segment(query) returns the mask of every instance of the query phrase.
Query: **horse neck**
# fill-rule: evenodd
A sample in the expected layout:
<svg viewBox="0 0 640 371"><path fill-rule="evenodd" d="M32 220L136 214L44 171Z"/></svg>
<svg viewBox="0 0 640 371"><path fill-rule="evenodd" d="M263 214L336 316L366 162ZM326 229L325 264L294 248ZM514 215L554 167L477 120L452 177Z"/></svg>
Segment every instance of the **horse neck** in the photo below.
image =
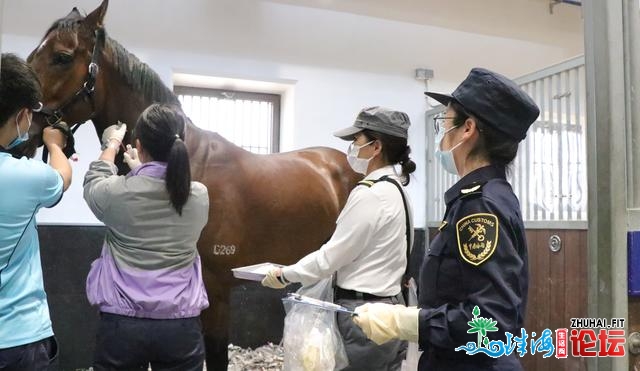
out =
<svg viewBox="0 0 640 371"><path fill-rule="evenodd" d="M96 87L96 91L102 91L100 105L96 104L96 112L92 120L99 138L106 127L115 124L119 121L127 124L129 133L133 130L139 116L151 103L162 103L159 98L147 95L131 86L112 66L107 64L100 70L102 85ZM232 153L240 153L247 152L230 142L219 134L201 129L188 120L185 130L187 147L195 150L197 147L202 154L202 149L207 148L204 152L209 154ZM167 96L164 103L177 103L175 96ZM159 77L156 83L161 84Z"/></svg>
<svg viewBox="0 0 640 371"><path fill-rule="evenodd" d="M135 91L132 87L127 85L117 74L112 72L110 68L102 67L103 81L109 81L110 82L100 87L96 87L96 95L102 95L100 104L96 104L96 111L92 120L99 136L105 128L111 125L115 124L119 121L125 123L132 129L141 113L153 102L145 97L142 93Z"/></svg>
<svg viewBox="0 0 640 371"><path fill-rule="evenodd" d="M100 70L96 87L96 93L95 110L93 121L99 134L107 127L120 121L128 124L132 130L140 114L152 103L179 103L175 95L166 86L154 71L114 40L109 38L107 42L104 57L101 61Z"/></svg>

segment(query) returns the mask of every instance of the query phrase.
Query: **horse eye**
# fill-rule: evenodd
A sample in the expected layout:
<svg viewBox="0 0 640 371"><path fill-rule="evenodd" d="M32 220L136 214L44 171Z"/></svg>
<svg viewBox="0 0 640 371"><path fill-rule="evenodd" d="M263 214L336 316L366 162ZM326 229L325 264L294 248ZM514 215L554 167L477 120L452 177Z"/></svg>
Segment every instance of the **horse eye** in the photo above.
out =
<svg viewBox="0 0 640 371"><path fill-rule="evenodd" d="M60 52L54 54L52 64L57 65L65 65L71 63L73 59L73 56L69 54Z"/></svg>

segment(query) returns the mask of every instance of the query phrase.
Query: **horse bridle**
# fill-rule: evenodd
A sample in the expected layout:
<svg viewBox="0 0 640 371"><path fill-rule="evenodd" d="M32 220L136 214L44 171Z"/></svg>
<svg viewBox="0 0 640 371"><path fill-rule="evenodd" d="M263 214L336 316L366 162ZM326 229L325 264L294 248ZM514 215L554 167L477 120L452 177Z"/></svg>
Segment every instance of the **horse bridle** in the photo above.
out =
<svg viewBox="0 0 640 371"><path fill-rule="evenodd" d="M101 52L104 46L106 37L104 28L100 27L95 32L95 41L90 62L88 66L88 74L82 86L76 92L73 96L68 99L56 109L46 107L41 104L39 108L32 110L35 112L44 115L47 126L54 127L64 132L67 137L68 144L64 151L68 158L75 152L73 145L73 135L82 124L94 117L95 113L95 105L93 97L99 67L98 60ZM74 123L69 127L63 123L62 118L66 109L84 98L89 98L91 105L91 114L85 121ZM43 161L46 162L48 155L48 151L45 145L43 152Z"/></svg>

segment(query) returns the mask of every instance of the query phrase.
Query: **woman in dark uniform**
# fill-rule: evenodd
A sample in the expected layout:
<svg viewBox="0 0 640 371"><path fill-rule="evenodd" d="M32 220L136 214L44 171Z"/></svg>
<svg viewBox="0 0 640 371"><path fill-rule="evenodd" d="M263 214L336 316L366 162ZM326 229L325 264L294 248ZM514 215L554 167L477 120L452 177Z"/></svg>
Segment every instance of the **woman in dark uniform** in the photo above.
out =
<svg viewBox="0 0 640 371"><path fill-rule="evenodd" d="M464 350L454 350L469 343L484 346L484 337L467 332L474 317L490 318L496 321L495 330L486 332L486 340L506 340L505 331L519 337L526 310L528 283L528 264L525 231L518 200L506 178L506 172L516 156L519 143L524 138L529 127L538 117L540 111L531 98L512 81L502 75L476 67L451 95L427 92L426 94L447 106L446 112L435 120L436 144L436 155L445 170L458 175L462 178L445 193L446 211L438 233L431 245L422 264L419 288L419 308L377 304L366 304L356 309L359 314L354 320L371 339L379 343L395 338L417 341L424 352L420 359L419 370L523 370L515 351L509 356L493 358L481 353L468 356Z"/></svg>

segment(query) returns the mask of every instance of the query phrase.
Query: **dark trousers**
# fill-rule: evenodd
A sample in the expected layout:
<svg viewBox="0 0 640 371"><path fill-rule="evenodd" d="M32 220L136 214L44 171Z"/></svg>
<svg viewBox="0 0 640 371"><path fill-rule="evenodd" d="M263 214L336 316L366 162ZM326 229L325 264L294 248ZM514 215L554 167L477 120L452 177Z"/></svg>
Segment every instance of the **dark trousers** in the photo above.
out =
<svg viewBox="0 0 640 371"><path fill-rule="evenodd" d="M129 317L105 313L101 313L94 357L94 370L147 370L149 362L154 371L166 370L183 371L189 371L202 370L205 357L204 345L201 322L199 317L180 319L165 319L161 320Z"/></svg>
<svg viewBox="0 0 640 371"><path fill-rule="evenodd" d="M379 345L368 339L361 329L353 321L350 315L338 312L337 319L339 331L343 339L346 351L349 361L349 366L341 371L393 371L400 370L402 362L406 356L407 346L407 341L393 340L386 343ZM365 303L374 301L374 300L352 299L342 299L338 298L334 302L351 310ZM381 302L391 304L398 304L402 302L396 298L376 299L375 302Z"/></svg>
<svg viewBox="0 0 640 371"><path fill-rule="evenodd" d="M0 349L0 371L49 371L57 369L58 346L55 337L50 337L39 341L15 347Z"/></svg>

